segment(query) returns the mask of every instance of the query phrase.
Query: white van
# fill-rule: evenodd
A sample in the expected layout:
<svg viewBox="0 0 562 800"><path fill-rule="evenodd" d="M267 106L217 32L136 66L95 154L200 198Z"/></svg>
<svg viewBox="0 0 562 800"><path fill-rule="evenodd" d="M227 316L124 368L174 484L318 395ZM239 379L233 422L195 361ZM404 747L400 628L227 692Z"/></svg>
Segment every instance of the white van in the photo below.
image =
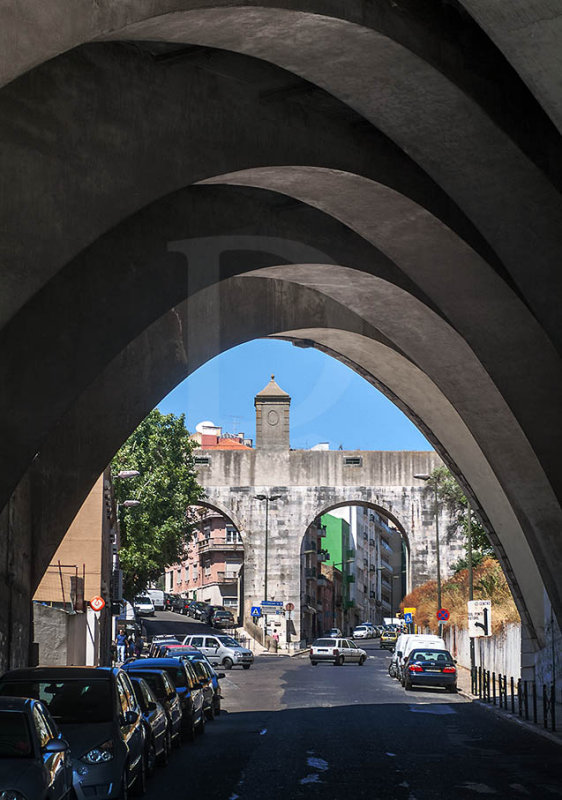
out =
<svg viewBox="0 0 562 800"><path fill-rule="evenodd" d="M403 666L408 656L412 649L418 646L446 650L444 640L436 635L432 634L402 634L398 639L395 648L394 653L396 673L398 680L403 681Z"/></svg>
<svg viewBox="0 0 562 800"><path fill-rule="evenodd" d="M147 589L145 593L148 596L152 599L154 606L156 610L165 610L165 599L163 590L153 589Z"/></svg>

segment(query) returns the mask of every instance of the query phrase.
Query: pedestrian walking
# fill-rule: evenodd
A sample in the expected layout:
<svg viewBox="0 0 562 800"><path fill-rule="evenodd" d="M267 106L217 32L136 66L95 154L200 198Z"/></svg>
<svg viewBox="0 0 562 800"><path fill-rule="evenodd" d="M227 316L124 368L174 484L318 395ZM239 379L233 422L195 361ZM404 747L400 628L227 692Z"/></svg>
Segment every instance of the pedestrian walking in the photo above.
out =
<svg viewBox="0 0 562 800"><path fill-rule="evenodd" d="M275 631L272 637L274 642L274 646L275 652L277 652L279 647L279 635L277 631Z"/></svg>
<svg viewBox="0 0 562 800"><path fill-rule="evenodd" d="M124 631L120 630L116 638L117 650L117 659L120 663L125 661L128 647L128 640L126 635Z"/></svg>
<svg viewBox="0 0 562 800"><path fill-rule="evenodd" d="M139 634L135 635L134 648L134 653L137 658L141 656L144 644L143 637Z"/></svg>

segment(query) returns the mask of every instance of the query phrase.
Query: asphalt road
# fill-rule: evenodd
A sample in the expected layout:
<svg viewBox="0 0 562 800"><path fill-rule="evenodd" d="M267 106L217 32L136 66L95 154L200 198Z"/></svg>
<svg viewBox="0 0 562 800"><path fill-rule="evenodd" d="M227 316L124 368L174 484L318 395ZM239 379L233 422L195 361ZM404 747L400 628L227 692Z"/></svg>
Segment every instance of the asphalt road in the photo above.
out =
<svg viewBox="0 0 562 800"><path fill-rule="evenodd" d="M387 673L388 655L374 639L363 644L369 655L365 666L348 665L338 668L328 665L311 666L307 657L259 656L251 670L233 669L222 682L224 711L195 743L175 751L167 768L160 769L149 785L146 800L201 798L208 800L318 800L384 800L425 800L487 796L498 798L562 798L562 747L457 696L448 695L439 690L415 690L407 693ZM156 633L203 630L200 624L166 612L146 625Z"/></svg>

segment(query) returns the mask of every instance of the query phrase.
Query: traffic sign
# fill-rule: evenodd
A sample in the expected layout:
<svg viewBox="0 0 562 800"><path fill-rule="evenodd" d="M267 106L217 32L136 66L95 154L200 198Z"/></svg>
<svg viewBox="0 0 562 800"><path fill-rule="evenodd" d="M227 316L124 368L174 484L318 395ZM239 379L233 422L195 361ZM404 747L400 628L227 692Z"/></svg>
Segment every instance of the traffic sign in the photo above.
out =
<svg viewBox="0 0 562 800"><path fill-rule="evenodd" d="M269 607L283 606L283 601L274 601L262 600L261 602L261 606L271 606Z"/></svg>
<svg viewBox="0 0 562 800"><path fill-rule="evenodd" d="M295 607L293 603L292 602L288 602L285 607L286 611L290 612L294 610Z"/></svg>
<svg viewBox="0 0 562 800"><path fill-rule="evenodd" d="M405 610L404 615L404 622L407 624L411 624L413 621L413 616L411 612L406 612Z"/></svg>
<svg viewBox="0 0 562 800"><path fill-rule="evenodd" d="M259 606L253 606L255 607L251 607L251 616L260 617L261 615L261 607Z"/></svg>
<svg viewBox="0 0 562 800"><path fill-rule="evenodd" d="M105 600L100 596L95 596L89 600L89 604L92 609L97 612L101 611L105 606Z"/></svg>
<svg viewBox="0 0 562 800"><path fill-rule="evenodd" d="M492 635L491 616L491 600L474 600L468 602L468 634L470 638L488 637Z"/></svg>
<svg viewBox="0 0 562 800"><path fill-rule="evenodd" d="M404 610L404 614L410 614L413 616L415 616L417 610L416 607L405 607Z"/></svg>
<svg viewBox="0 0 562 800"><path fill-rule="evenodd" d="M446 608L442 608L438 610L437 615L437 619L440 621L448 621L449 619L449 612Z"/></svg>

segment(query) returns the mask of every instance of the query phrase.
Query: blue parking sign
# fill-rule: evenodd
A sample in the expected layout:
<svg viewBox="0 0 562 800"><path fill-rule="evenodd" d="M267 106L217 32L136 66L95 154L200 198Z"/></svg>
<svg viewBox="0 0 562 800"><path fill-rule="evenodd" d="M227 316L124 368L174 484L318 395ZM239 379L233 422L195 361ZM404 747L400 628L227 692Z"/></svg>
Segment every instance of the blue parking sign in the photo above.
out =
<svg viewBox="0 0 562 800"><path fill-rule="evenodd" d="M404 616L404 621L406 624L410 624L413 622L413 618L411 613L405 613Z"/></svg>
<svg viewBox="0 0 562 800"><path fill-rule="evenodd" d="M260 617L261 615L261 609L260 605L255 607L251 607L251 616Z"/></svg>

